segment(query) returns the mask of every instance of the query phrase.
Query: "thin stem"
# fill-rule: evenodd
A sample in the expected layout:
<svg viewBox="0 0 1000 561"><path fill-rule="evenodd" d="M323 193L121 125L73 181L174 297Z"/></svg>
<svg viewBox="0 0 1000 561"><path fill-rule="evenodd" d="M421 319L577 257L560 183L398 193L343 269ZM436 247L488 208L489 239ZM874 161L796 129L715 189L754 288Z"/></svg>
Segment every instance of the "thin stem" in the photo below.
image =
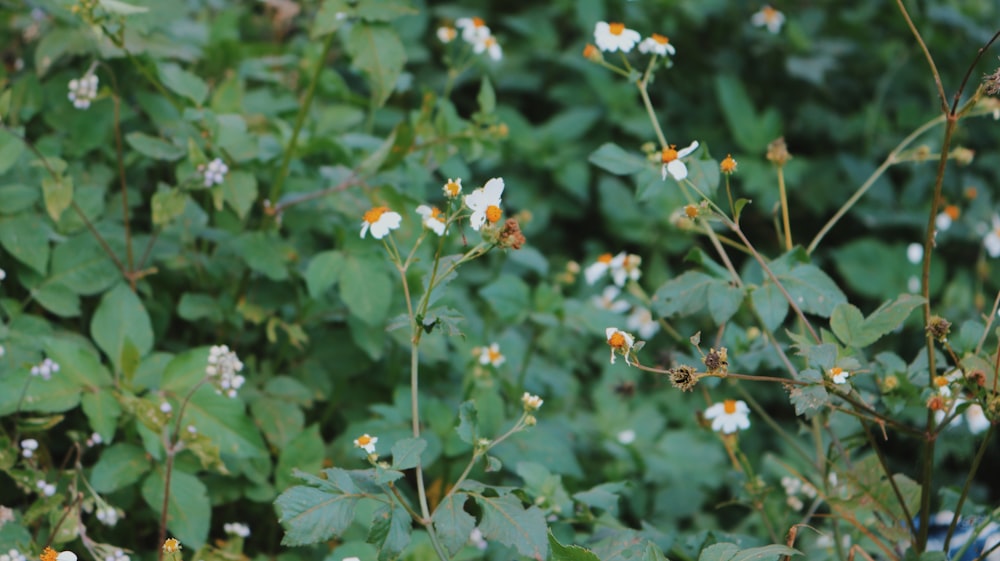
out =
<svg viewBox="0 0 1000 561"><path fill-rule="evenodd" d="M778 166L777 171L779 187L779 191L783 225L785 246L786 251L792 250L792 238L790 228L789 212L784 175L782 166Z"/></svg>
<svg viewBox="0 0 1000 561"><path fill-rule="evenodd" d="M955 115L958 109L958 105L961 95L965 88L971 75L979 61L992 44L1000 37L1000 30L998 30L978 51L976 56L968 68L961 82L959 87L954 94L951 109L951 114Z"/></svg>
<svg viewBox="0 0 1000 561"><path fill-rule="evenodd" d="M933 58L929 50L920 33L917 29L908 12L903 4L902 0L897 0L897 5L907 24L919 45L928 63L933 76L939 98L940 98L942 111L948 113L948 106L947 97L944 90L940 76ZM929 525L924 524L925 528Z"/></svg>
<svg viewBox="0 0 1000 561"><path fill-rule="evenodd" d="M982 335L976 347L975 355L979 355L991 331L990 331L995 318L997 317L998 309L1000 309L1000 292L999 290L986 320L986 325Z"/></svg>
<svg viewBox="0 0 1000 561"><path fill-rule="evenodd" d="M966 500L975 476L981 464L982 459L990 443L991 443L995 425L990 424L987 433L981 442L960 494L959 499L954 509L955 515L952 520L947 533L944 543L944 551L948 551L952 536L959 520L959 516Z"/></svg>
<svg viewBox="0 0 1000 561"><path fill-rule="evenodd" d="M325 62L332 46L335 33L329 33L325 39L322 52L316 62L311 81L307 89L306 94L299 109L291 137L285 151L279 171L271 188L269 198L272 204L276 204L282 193L283 186L287 175L292 156L295 150L296 144L303 125L312 103L321 72L325 66Z"/></svg>
<svg viewBox="0 0 1000 561"><path fill-rule="evenodd" d="M659 124L653 107L647 91L649 69L647 69L646 75L636 84L642 98L644 106L662 149L668 148L666 139Z"/></svg>

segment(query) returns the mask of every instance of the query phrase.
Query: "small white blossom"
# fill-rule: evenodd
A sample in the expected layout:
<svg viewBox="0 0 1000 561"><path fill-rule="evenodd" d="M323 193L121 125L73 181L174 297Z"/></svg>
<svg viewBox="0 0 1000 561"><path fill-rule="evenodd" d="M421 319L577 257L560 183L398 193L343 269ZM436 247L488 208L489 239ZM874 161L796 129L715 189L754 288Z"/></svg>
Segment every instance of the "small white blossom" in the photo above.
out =
<svg viewBox="0 0 1000 561"><path fill-rule="evenodd" d="M250 528L245 524L237 522L223 524L225 533L243 538L247 538L250 534Z"/></svg>
<svg viewBox="0 0 1000 561"><path fill-rule="evenodd" d="M213 383L216 387L218 393L224 393L231 398L235 398L239 389L245 382L245 378L237 373L242 371L244 366L236 354L225 345L211 347L206 368L206 374L214 378Z"/></svg>
<svg viewBox="0 0 1000 561"><path fill-rule="evenodd" d="M441 42L446 44L452 42L457 36L457 31L455 27L445 25L440 27L436 30L436 34L438 38Z"/></svg>
<svg viewBox="0 0 1000 561"><path fill-rule="evenodd" d="M835 384L845 384L850 376L851 374L849 371L845 370L840 367L833 367L828 370L829 376Z"/></svg>
<svg viewBox="0 0 1000 561"><path fill-rule="evenodd" d="M983 240L985 249L991 258L1000 257L1000 215L994 214L992 218L992 228L986 235Z"/></svg>
<svg viewBox="0 0 1000 561"><path fill-rule="evenodd" d="M503 364L506 360L505 356L500 351L499 343L493 342L487 347L475 347L473 350L473 355L478 357L478 362L482 365L490 365L497 367Z"/></svg>
<svg viewBox="0 0 1000 561"><path fill-rule="evenodd" d="M0 554L0 561L26 561L26 557L22 553L16 549L12 548L6 552Z"/></svg>
<svg viewBox="0 0 1000 561"><path fill-rule="evenodd" d="M918 264L922 261L923 257L924 249L922 244L914 242L908 245L906 254L909 262L913 264Z"/></svg>
<svg viewBox="0 0 1000 561"><path fill-rule="evenodd" d="M469 540L473 545L475 547L481 551L485 550L487 548L488 544L479 528L475 527L470 534Z"/></svg>
<svg viewBox="0 0 1000 561"><path fill-rule="evenodd" d="M170 403L166 401L164 401L160 404L159 409L160 411L165 414L170 414L172 411L172 407Z"/></svg>
<svg viewBox="0 0 1000 561"><path fill-rule="evenodd" d="M949 229L952 224L953 220L951 216L947 212L941 211L935 218L935 225L937 231L945 231Z"/></svg>
<svg viewBox="0 0 1000 561"><path fill-rule="evenodd" d="M598 308L607 310L616 313L622 313L629 308L629 303L623 300L618 299L621 293L621 289L615 285L610 285L605 288L600 296L593 296L591 300L592 304Z"/></svg>
<svg viewBox="0 0 1000 561"><path fill-rule="evenodd" d="M469 219L472 229L478 231L487 221L492 224L500 220L502 213L500 206L502 201L501 197L505 187L503 178L492 178L482 187L465 196L465 205L473 212Z"/></svg>
<svg viewBox="0 0 1000 561"><path fill-rule="evenodd" d="M539 396L524 392L521 399L525 410L530 411L538 410L542 405L544 401Z"/></svg>
<svg viewBox="0 0 1000 561"><path fill-rule="evenodd" d="M442 190L447 198L453 199L459 196L462 190L462 178L454 179L449 178L448 180L442 188Z"/></svg>
<svg viewBox="0 0 1000 561"><path fill-rule="evenodd" d="M122 549L115 549L112 553L104 557L104 561L130 561L130 556L125 553Z"/></svg>
<svg viewBox="0 0 1000 561"><path fill-rule="evenodd" d="M594 37L596 46L602 51L608 52L621 51L627 53L640 41L641 37L637 31L626 28L623 23L615 22L606 22L600 21L595 24Z"/></svg>
<svg viewBox="0 0 1000 561"><path fill-rule="evenodd" d="M478 17L467 17L456 20L456 27L462 31L462 39L471 44L474 44L491 36L491 31L489 27L485 25L484 20Z"/></svg>
<svg viewBox="0 0 1000 561"><path fill-rule="evenodd" d="M441 237L445 232L446 222L444 214L436 207L431 207L427 205L421 205L416 208L416 212L422 216L422 221L423 225Z"/></svg>
<svg viewBox="0 0 1000 561"><path fill-rule="evenodd" d="M751 23L757 27L766 27L770 33L775 34L779 33L785 20L783 13L775 9L769 5L765 5L751 17Z"/></svg>
<svg viewBox="0 0 1000 561"><path fill-rule="evenodd" d="M612 260L609 267L614 283L619 286L624 286L627 280L637 281L641 275L640 265L642 260L640 256L633 254L626 254L622 252Z"/></svg>
<svg viewBox="0 0 1000 561"><path fill-rule="evenodd" d="M60 368L59 364L49 358L45 358L41 363L32 367L30 371L31 375L40 377L46 380L51 379L52 374L59 372Z"/></svg>
<svg viewBox="0 0 1000 561"><path fill-rule="evenodd" d="M746 403L741 400L734 400L730 399L719 403L715 403L706 410L704 414L705 418L712 421L711 428L715 431L720 431L724 434L732 434L739 430L744 430L750 427L749 414L750 410Z"/></svg>
<svg viewBox="0 0 1000 561"><path fill-rule="evenodd" d="M626 319L626 327L630 330L635 332L644 340L652 338L660 329L660 324L654 319L650 310L642 307L635 307Z"/></svg>
<svg viewBox="0 0 1000 561"><path fill-rule="evenodd" d="M193 434L191 435L197 434L197 429L195 425L188 425L186 428L189 434Z"/></svg>
<svg viewBox="0 0 1000 561"><path fill-rule="evenodd" d="M617 433L616 438L619 443L623 445L628 445L634 442L637 436L635 431L632 429L627 429Z"/></svg>
<svg viewBox="0 0 1000 561"><path fill-rule="evenodd" d="M22 453L23 457L27 458L31 458L36 450L37 450L39 445L37 440L33 439L25 439L21 441L20 445L22 449Z"/></svg>
<svg viewBox="0 0 1000 561"><path fill-rule="evenodd" d="M205 187L209 187L223 183L226 174L228 173L229 169L225 162L219 158L215 158L206 165L201 163L198 167L198 171L203 175L203 183Z"/></svg>
<svg viewBox="0 0 1000 561"><path fill-rule="evenodd" d="M36 484L37 487L42 494L46 496L51 496L55 494L56 490L56 486L47 482L44 480L39 480Z"/></svg>
<svg viewBox="0 0 1000 561"><path fill-rule="evenodd" d="M68 84L69 91L68 98L77 109L87 109L96 98L98 89L98 77L94 74L88 74L78 79L72 79Z"/></svg>
<svg viewBox="0 0 1000 561"><path fill-rule="evenodd" d="M375 454L375 445L378 441L378 437L371 436L366 433L353 441L355 447L362 448L368 454Z"/></svg>
<svg viewBox="0 0 1000 561"><path fill-rule="evenodd" d="M399 228L402 216L399 213L389 210L388 207L381 206L372 208L364 213L360 237L364 239L370 228L372 236L376 239L381 239L387 235L392 230Z"/></svg>
<svg viewBox="0 0 1000 561"><path fill-rule="evenodd" d="M972 434L980 434L989 428L991 424L990 420L986 416L981 406L977 403L973 403L965 410L965 420Z"/></svg>
<svg viewBox="0 0 1000 561"><path fill-rule="evenodd" d="M5 280L7 275L4 269L0 269L0 281L1 281Z"/></svg>
<svg viewBox="0 0 1000 561"><path fill-rule="evenodd" d="M673 143L661 151L661 164L662 162L661 176L664 181L668 174L672 176L676 181L680 181L686 178L688 174L687 166L681 159L693 153L699 146L698 141L693 141L689 146L678 151Z"/></svg>
<svg viewBox="0 0 1000 561"><path fill-rule="evenodd" d="M671 45L668 37L655 33L651 36L646 38L639 44L638 49L643 54L653 53L659 56L674 55L676 51L672 44Z"/></svg>
<svg viewBox="0 0 1000 561"><path fill-rule="evenodd" d="M98 432L93 432L91 436L86 440L87 447L93 447L99 445L103 443L103 438Z"/></svg>
<svg viewBox="0 0 1000 561"><path fill-rule="evenodd" d="M588 285L592 285L602 276L610 270L611 264L615 258L611 253L604 253L598 257L596 261L584 269L584 277ZM625 254L623 252L619 254L623 260Z"/></svg>
<svg viewBox="0 0 1000 561"><path fill-rule="evenodd" d="M97 508L95 514L96 518L103 524L109 527L114 527L122 516L117 509L109 505L104 505Z"/></svg>

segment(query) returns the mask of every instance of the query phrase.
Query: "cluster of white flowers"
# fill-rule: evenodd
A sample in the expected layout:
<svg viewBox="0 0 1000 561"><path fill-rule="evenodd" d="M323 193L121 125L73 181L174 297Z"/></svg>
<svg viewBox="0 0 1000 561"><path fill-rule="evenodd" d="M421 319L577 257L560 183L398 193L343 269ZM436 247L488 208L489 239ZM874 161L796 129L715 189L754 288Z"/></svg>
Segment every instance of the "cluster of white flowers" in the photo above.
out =
<svg viewBox="0 0 1000 561"><path fill-rule="evenodd" d="M31 458L34 454L34 453L38 448L39 444L37 440L33 439L25 439L21 441L20 445L22 449L22 454L24 458Z"/></svg>
<svg viewBox="0 0 1000 561"><path fill-rule="evenodd" d="M529 392L524 392L522 396L521 400L526 411L531 411L538 410L542 405L544 401L539 396L530 394Z"/></svg>
<svg viewBox="0 0 1000 561"><path fill-rule="evenodd" d="M16 549L11 549L4 553L0 553L0 561L26 561L26 557L21 552Z"/></svg>
<svg viewBox="0 0 1000 561"><path fill-rule="evenodd" d="M205 187L210 187L214 185L221 184L224 180L229 168L221 158L216 158L207 164L200 164L197 169L199 173L203 175L203 183Z"/></svg>
<svg viewBox="0 0 1000 561"><path fill-rule="evenodd" d="M46 380L51 379L52 374L59 372L60 368L59 364L49 358L45 358L41 363L32 367L30 372L32 376L38 376Z"/></svg>
<svg viewBox="0 0 1000 561"><path fill-rule="evenodd" d="M86 445L90 448L103 443L103 439L99 433L95 432L86 440Z"/></svg>
<svg viewBox="0 0 1000 561"><path fill-rule="evenodd" d="M87 109L96 98L98 89L98 77L92 73L84 76L78 79L72 79L68 84L69 91L68 98L77 109Z"/></svg>
<svg viewBox="0 0 1000 561"><path fill-rule="evenodd" d="M801 510L804 506L804 502L799 496L800 494L808 499L814 499L817 495L817 490L810 482L803 483L800 479L790 476L784 476L781 480L781 484L787 494L786 504L793 509L797 511Z"/></svg>
<svg viewBox="0 0 1000 561"><path fill-rule="evenodd" d="M249 527L245 524L237 522L225 523L223 528L225 533L243 538L249 537L250 533Z"/></svg>
<svg viewBox="0 0 1000 561"><path fill-rule="evenodd" d="M228 397L235 398L238 390L245 382L245 378L237 373L242 371L244 366L235 352L231 351L226 345L217 345L211 347L206 368L206 374L214 378L218 393L225 393Z"/></svg>
<svg viewBox="0 0 1000 561"><path fill-rule="evenodd" d="M130 556L125 553L122 549L116 549L104 557L104 561L130 561Z"/></svg>
<svg viewBox="0 0 1000 561"><path fill-rule="evenodd" d="M98 520L105 525L111 527L115 526L119 520L121 516L117 509L109 505L104 504L96 509L95 515Z"/></svg>
<svg viewBox="0 0 1000 561"><path fill-rule="evenodd" d="M603 254L593 263L584 270L584 276L587 283L592 285L604 275L610 273L615 284L620 287L625 285L626 280L638 280L641 275L640 265L642 260L640 256L622 251L613 257L610 253Z"/></svg>
<svg viewBox="0 0 1000 561"><path fill-rule="evenodd" d="M36 486L43 495L47 496L51 496L55 494L56 490L56 486L43 480L39 480L36 484Z"/></svg>
<svg viewBox="0 0 1000 561"><path fill-rule="evenodd" d="M483 551L487 548L488 544L479 528L476 527L471 531L469 540L472 545L481 551Z"/></svg>
<svg viewBox="0 0 1000 561"><path fill-rule="evenodd" d="M503 55L502 49L490 29L481 18L475 17L470 18L466 17L457 19L454 27L447 25L439 27L436 32L438 39L444 43L450 43L458 37L460 31L463 40L473 46L473 52L477 54L485 53L495 61L501 60Z"/></svg>

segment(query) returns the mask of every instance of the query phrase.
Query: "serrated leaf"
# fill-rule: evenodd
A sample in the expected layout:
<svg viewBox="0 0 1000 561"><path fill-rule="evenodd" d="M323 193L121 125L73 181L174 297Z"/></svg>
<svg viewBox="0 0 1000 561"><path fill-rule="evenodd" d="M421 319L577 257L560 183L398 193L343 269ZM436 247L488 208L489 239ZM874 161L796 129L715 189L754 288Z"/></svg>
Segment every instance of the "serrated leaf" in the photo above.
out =
<svg viewBox="0 0 1000 561"><path fill-rule="evenodd" d="M789 306L787 301L773 282L768 280L751 292L751 300L761 319L766 328L773 331L779 327L787 315Z"/></svg>
<svg viewBox="0 0 1000 561"><path fill-rule="evenodd" d="M601 561L599 557L591 551L576 545L571 545L567 546L560 543L550 531L548 533L548 541L553 555L549 558L553 561Z"/></svg>
<svg viewBox="0 0 1000 561"><path fill-rule="evenodd" d="M456 430L461 440L469 444L474 444L479 437L478 418L478 413L475 402L470 400L462 403L459 408L459 415L460 423Z"/></svg>
<svg viewBox="0 0 1000 561"><path fill-rule="evenodd" d="M208 85L199 77L183 69L175 63L161 63L158 67L160 77L164 86L176 93L192 101L195 105L200 107L208 96Z"/></svg>
<svg viewBox="0 0 1000 561"><path fill-rule="evenodd" d="M512 494L499 497L474 496L482 511L482 519L479 527L485 539L497 541L510 547L514 547L521 554L540 561L546 558L548 544L547 529L544 513L535 505L525 510L519 498Z"/></svg>
<svg viewBox="0 0 1000 561"><path fill-rule="evenodd" d="M305 278L308 291L311 298L318 298L333 286L339 277L341 269L344 263L344 257L340 251L331 250L316 254L310 261L305 273Z"/></svg>
<svg viewBox="0 0 1000 561"><path fill-rule="evenodd" d="M412 524L412 519L405 509L399 505L394 503L391 507L387 505L380 506L374 513L368 536L366 541L377 546L378 550L378 561L389 561L395 559L409 543Z"/></svg>
<svg viewBox="0 0 1000 561"><path fill-rule="evenodd" d="M708 286L707 295L708 308L714 322L719 325L723 324L731 318L738 310L744 299L744 290L720 279L716 279Z"/></svg>
<svg viewBox="0 0 1000 561"><path fill-rule="evenodd" d="M467 494L459 492L444 499L437 507L432 516L435 529L444 547L452 555L457 554L466 544L472 531L475 527L475 518L463 510L468 498Z"/></svg>
<svg viewBox="0 0 1000 561"><path fill-rule="evenodd" d="M117 371L121 371L121 356L127 338L143 356L152 349L154 338L151 321L142 301L123 283L105 293L92 318L90 326L91 335L97 344L115 366Z"/></svg>
<svg viewBox="0 0 1000 561"><path fill-rule="evenodd" d="M911 294L902 294L894 300L886 302L866 318L864 324L864 335L873 342L892 331L906 320L913 311L925 302L923 297Z"/></svg>
<svg viewBox="0 0 1000 561"><path fill-rule="evenodd" d="M398 441L394 444L391 450L392 456L392 468L398 470L404 470L416 467L420 462L420 454L427 448L427 443L424 439L416 438L406 438Z"/></svg>
<svg viewBox="0 0 1000 561"><path fill-rule="evenodd" d="M790 402L795 408L796 414L810 417L813 413L829 404L831 398L823 385L823 374L813 369L808 369L801 372L799 380L803 382L809 382L811 385L794 385L790 391Z"/></svg>
<svg viewBox="0 0 1000 561"><path fill-rule="evenodd" d="M325 471L331 476L326 481L300 472L299 476L320 488L301 485L290 488L281 494L275 502L279 512L279 521L286 530L281 543L287 546L309 545L342 535L352 523L357 502L365 495L356 492L356 487L351 483L349 475L343 470L333 468Z"/></svg>
<svg viewBox="0 0 1000 561"><path fill-rule="evenodd" d="M655 292L652 302L653 309L658 315L671 316L678 314L684 316L693 314L700 310L705 304L708 288L717 280L704 273L696 271L687 271L664 284Z"/></svg>
<svg viewBox="0 0 1000 561"><path fill-rule="evenodd" d="M835 307L840 304L846 302L846 297L829 276L814 265L808 264L800 264L787 273L779 275L779 279L792 298L804 312L818 315L822 317L829 317Z"/></svg>
<svg viewBox="0 0 1000 561"><path fill-rule="evenodd" d="M352 58L353 66L361 71L367 76L373 105L380 108L392 93L406 61L406 51L397 33L388 25L377 23L365 23L359 22L351 27L345 46Z"/></svg>
<svg viewBox="0 0 1000 561"><path fill-rule="evenodd" d="M589 162L615 175L630 175L646 168L650 165L645 159L632 153L628 152L617 145L612 143L605 143L588 157Z"/></svg>
<svg viewBox="0 0 1000 561"><path fill-rule="evenodd" d="M197 549L206 543L211 521L212 508L205 485L194 475L175 469L172 474L168 496L167 509L168 514L167 527L170 533L185 544L189 544L192 549ZM153 512L161 512L165 494L165 480L164 471L161 466L147 476L141 487L142 496Z"/></svg>
<svg viewBox="0 0 1000 561"><path fill-rule="evenodd" d="M325 445L318 424L312 424L304 430L300 431L279 447L280 451L277 464L274 470L276 487L283 489L290 487L294 481L294 471L298 469L308 472L318 471L322 466L325 455ZM273 397L260 401L276 401Z"/></svg>
<svg viewBox="0 0 1000 561"><path fill-rule="evenodd" d="M55 178L47 176L41 179L44 200L46 210L54 222L58 222L63 213L71 204L73 200L73 181L71 176L59 176Z"/></svg>
<svg viewBox="0 0 1000 561"><path fill-rule="evenodd" d="M131 147L144 155L157 160L174 161L184 157L186 151L184 148L176 146L164 140L136 131L125 136L126 140Z"/></svg>

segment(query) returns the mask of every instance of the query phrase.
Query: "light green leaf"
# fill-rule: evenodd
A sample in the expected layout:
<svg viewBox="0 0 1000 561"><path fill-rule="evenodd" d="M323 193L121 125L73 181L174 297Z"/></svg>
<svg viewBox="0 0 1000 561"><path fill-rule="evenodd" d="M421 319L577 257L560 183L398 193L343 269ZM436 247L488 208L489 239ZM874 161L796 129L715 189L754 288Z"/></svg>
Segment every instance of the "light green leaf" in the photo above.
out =
<svg viewBox="0 0 1000 561"><path fill-rule="evenodd" d="M151 211L153 224L157 226L164 226L183 214L189 198L189 196L178 188L161 188L151 197Z"/></svg>
<svg viewBox="0 0 1000 561"><path fill-rule="evenodd" d="M236 242L238 250L249 267L255 271L264 275L274 281L282 281L289 277L287 265L289 254L289 247L284 241L280 239L274 231L253 231L241 235Z"/></svg>
<svg viewBox="0 0 1000 561"><path fill-rule="evenodd" d="M102 293L116 283L121 277L120 273L112 260L90 232L84 232L56 246L52 253L51 272L47 281L64 285L75 293L87 296Z"/></svg>
<svg viewBox="0 0 1000 561"><path fill-rule="evenodd" d="M24 152L26 148L22 140L6 129L0 128L0 175L4 174L15 165ZM15 129L19 135L24 133L21 129Z"/></svg>
<svg viewBox="0 0 1000 561"><path fill-rule="evenodd" d="M29 281L30 276L25 274L22 278L30 289L32 297L47 310L61 317L76 317L80 315L80 297L62 283L44 281L39 277L35 277L42 283L35 285L34 281Z"/></svg>
<svg viewBox="0 0 1000 561"><path fill-rule="evenodd" d="M154 336L151 321L142 301L123 283L112 289L103 296L91 321L90 327L91 335L96 343L106 354L115 366L121 372L121 356L127 338L143 356L153 348Z"/></svg>
<svg viewBox="0 0 1000 561"><path fill-rule="evenodd" d="M185 415L185 423L196 427L198 433L207 436L214 444L218 445L220 453L224 456L228 455L237 458L251 458L268 456L265 445L257 427L246 412L244 403L239 399L235 399L216 393L212 387L203 387L194 394L189 403ZM169 364L164 374L165 381L172 370Z"/></svg>
<svg viewBox="0 0 1000 561"><path fill-rule="evenodd" d="M470 400L462 403L459 408L459 416L460 422L456 430L461 440L469 444L474 444L479 437L478 422L478 414L475 402Z"/></svg>
<svg viewBox="0 0 1000 561"><path fill-rule="evenodd" d="M141 132L133 132L126 135L126 140L131 147L144 155L157 160L175 161L185 156L186 150L159 138L151 136Z"/></svg>
<svg viewBox="0 0 1000 561"><path fill-rule="evenodd" d="M325 444L319 430L319 424L312 424L304 430L300 431L290 440L277 447L280 451L277 465L275 469L275 484L280 489L289 488L295 481L293 472L297 469L309 472L318 472L322 467L325 455ZM277 401L273 399L266 399L260 401Z"/></svg>
<svg viewBox="0 0 1000 561"><path fill-rule="evenodd" d="M728 282L720 279L716 279L708 286L707 295L708 308L714 322L719 325L723 324L731 318L738 310L744 299L744 293L743 289L732 285Z"/></svg>
<svg viewBox="0 0 1000 561"><path fill-rule="evenodd" d="M345 260L341 251L331 250L316 254L310 261L305 273L306 284L310 297L318 298L328 290L336 283Z"/></svg>
<svg viewBox="0 0 1000 561"><path fill-rule="evenodd" d="M141 478L151 467L151 463L143 449L134 445L125 443L115 443L102 452L91 474L90 483L98 493L109 493L130 486Z"/></svg>
<svg viewBox="0 0 1000 561"><path fill-rule="evenodd" d="M45 221L31 211L11 216L0 216L0 245L15 258L43 275L46 275L50 250L48 240L49 229Z"/></svg>
<svg viewBox="0 0 1000 561"><path fill-rule="evenodd" d="M388 315L392 301L392 284L385 270L384 261L373 256L364 256L346 255L340 271L340 296L354 317L373 328L383 325Z"/></svg>
<svg viewBox="0 0 1000 561"><path fill-rule="evenodd" d="M635 154L626 151L617 145L612 143L606 143L589 155L588 159L591 163L615 175L629 175L648 168L650 164L647 160Z"/></svg>
<svg viewBox="0 0 1000 561"><path fill-rule="evenodd" d="M695 271L688 271L663 284L654 294L652 306L656 314L663 316L671 316L678 314L684 316L694 314L705 305L707 290L713 283L715 279L704 273Z"/></svg>
<svg viewBox="0 0 1000 561"><path fill-rule="evenodd" d="M410 542L410 534L412 530L412 519L405 509L394 502L392 506L384 505L377 509L374 514L366 542L376 545L379 551L378 556L379 561L387 561L395 559Z"/></svg>
<svg viewBox="0 0 1000 561"><path fill-rule="evenodd" d="M895 299L884 303L866 318L864 326L864 336L875 341L894 330L907 319L914 310L922 305L925 301L923 297L911 294L902 294Z"/></svg>
<svg viewBox="0 0 1000 561"><path fill-rule="evenodd" d="M122 15L129 15L148 12L150 8L142 6L137 6L116 0L98 0L101 7L113 14Z"/></svg>
<svg viewBox="0 0 1000 561"><path fill-rule="evenodd" d="M39 194L37 189L29 186L17 184L0 186L0 214L10 215L19 213L23 210L31 208L38 199ZM4 131L0 128L0 136ZM4 172L0 169L0 175Z"/></svg>
<svg viewBox="0 0 1000 561"><path fill-rule="evenodd" d="M195 551L206 543L211 522L212 505L209 500L205 485L194 475L175 469L172 473L167 505L168 518L167 525L170 534ZM165 493L165 480L163 467L158 467L147 476L142 485L141 492L144 500L155 513L162 509Z"/></svg>
<svg viewBox="0 0 1000 561"><path fill-rule="evenodd" d="M557 540L550 530L548 532L548 539L552 552L551 561L601 561L599 557L591 551L576 545L565 546Z"/></svg>
<svg viewBox="0 0 1000 561"><path fill-rule="evenodd" d="M102 391L88 392L82 396L82 408L89 421L92 431L98 433L105 442L111 442L119 419L122 413L121 407L111 391L107 389Z"/></svg>
<svg viewBox="0 0 1000 561"><path fill-rule="evenodd" d="M530 311L531 300L530 287L521 278L508 274L502 274L492 282L480 289L479 293L481 297L485 299L492 309L503 322L513 323Z"/></svg>
<svg viewBox="0 0 1000 561"><path fill-rule="evenodd" d="M44 345L47 356L60 365L58 378L68 380L75 384L77 388L89 392L93 392L108 388L114 382L109 371L102 365L94 351L75 340L49 338Z"/></svg>
<svg viewBox="0 0 1000 561"><path fill-rule="evenodd" d="M537 559L546 559L548 549L547 526L543 512L535 506L525 509L516 495L511 494L499 497L488 497L481 495L473 495L482 510L482 519L479 527L485 539L497 541L510 547L514 547L520 554Z"/></svg>
<svg viewBox="0 0 1000 561"><path fill-rule="evenodd" d="M176 93L191 100L197 106L201 106L208 95L208 86L201 78L183 69L175 63L161 63L158 67L160 77L163 83L167 88Z"/></svg>
<svg viewBox="0 0 1000 561"><path fill-rule="evenodd" d="M368 78L372 101L375 107L381 107L392 93L406 61L406 51L396 32L389 25L374 23L356 23L350 30L345 46L353 61L353 66L363 72Z"/></svg>
<svg viewBox="0 0 1000 561"><path fill-rule="evenodd" d="M314 40L334 32L338 30L347 20L345 16L351 7L346 0L323 0L323 3L313 19L313 23L310 32L310 38Z"/></svg>
<svg viewBox="0 0 1000 561"><path fill-rule="evenodd" d="M321 479L298 471L297 476L315 486L299 485L291 488L282 493L275 502L279 515L279 521L286 531L281 543L287 546L307 545L327 540L342 535L352 523L357 502L364 497L353 483L346 471L336 468L325 470L328 479Z"/></svg>
<svg viewBox="0 0 1000 561"><path fill-rule="evenodd" d="M256 201L258 194L257 182L255 176L245 171L233 171L225 178L224 182L215 188L222 190L224 201L235 210L240 219L244 219Z"/></svg>
<svg viewBox="0 0 1000 561"><path fill-rule="evenodd" d="M424 439L416 438L406 438L398 441L394 444L391 450L392 458L392 469L399 470L404 470L416 467L420 461L420 454L427 448L427 443Z"/></svg>
<svg viewBox="0 0 1000 561"><path fill-rule="evenodd" d="M432 516L435 528L444 546L452 556L457 554L469 540L469 535L475 527L475 518L463 510L468 498L467 494L458 492L442 501L437 507Z"/></svg>
<svg viewBox="0 0 1000 561"><path fill-rule="evenodd" d="M779 327L787 315L789 306L787 301L773 282L767 280L760 286L751 291L751 300L763 323L768 329L773 331Z"/></svg>
<svg viewBox="0 0 1000 561"><path fill-rule="evenodd" d="M61 176L54 178L50 176L46 176L41 179L44 200L47 212L54 222L58 222L63 212L71 205L73 198L73 181L71 176Z"/></svg>

